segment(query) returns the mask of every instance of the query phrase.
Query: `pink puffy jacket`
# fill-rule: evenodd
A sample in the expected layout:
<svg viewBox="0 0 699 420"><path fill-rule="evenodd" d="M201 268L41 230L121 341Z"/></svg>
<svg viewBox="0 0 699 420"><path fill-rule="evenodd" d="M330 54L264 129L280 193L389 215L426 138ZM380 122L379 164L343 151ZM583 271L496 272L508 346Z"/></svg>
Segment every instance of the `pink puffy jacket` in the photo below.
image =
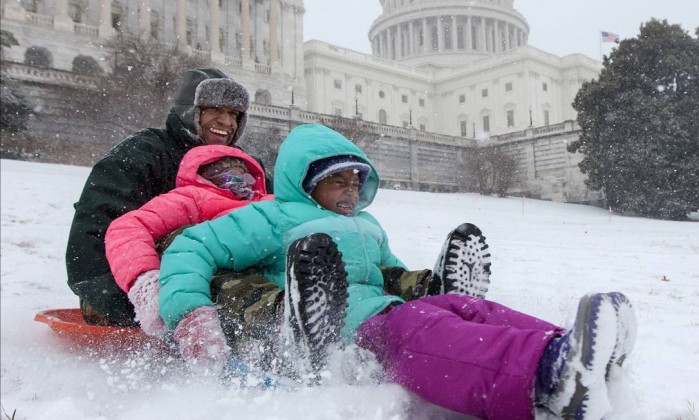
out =
<svg viewBox="0 0 699 420"><path fill-rule="evenodd" d="M127 293L141 273L160 268L160 259L156 251L156 242L180 227L200 223L220 216L254 201L269 200L273 199L272 195L267 194L263 169L253 158L240 150L229 146L212 145L194 147L183 158L178 171L175 189L154 198L140 208L129 212L116 219L111 223L105 236L106 254L112 272L118 284ZM230 191L218 188L210 181L197 174L199 167L217 160L225 156L235 157L244 160L249 172L256 180L254 187L255 194L253 200L241 200L234 196Z"/></svg>

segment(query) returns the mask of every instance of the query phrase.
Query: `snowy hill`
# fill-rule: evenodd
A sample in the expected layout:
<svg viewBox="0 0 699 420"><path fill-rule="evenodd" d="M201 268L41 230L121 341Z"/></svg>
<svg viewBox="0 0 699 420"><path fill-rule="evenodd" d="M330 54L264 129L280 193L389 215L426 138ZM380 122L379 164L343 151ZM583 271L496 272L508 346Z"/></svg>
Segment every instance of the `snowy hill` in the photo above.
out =
<svg viewBox="0 0 699 420"><path fill-rule="evenodd" d="M382 190L370 209L388 232L394 252L412 268L431 268L445 234L465 220L482 227L493 254L492 283L488 298L564 326L570 326L579 299L585 292L618 290L628 295L636 308L639 324L638 342L628 364L629 387L623 392L613 418L636 419L693 419L699 415L699 223L660 221L616 216L597 208L515 198L497 198L468 194L438 194ZM215 383L200 383L156 365L157 359L143 354L120 357L116 355L89 356L69 347L44 325L33 321L34 314L43 309L77 307L77 299L66 285L64 254L73 208L89 170L85 168L1 160L1 198L1 392L3 408L9 417L16 410L15 419L345 419L371 419L444 418L449 415L418 401L395 384L352 386L334 380L328 386L291 392L229 389Z"/></svg>

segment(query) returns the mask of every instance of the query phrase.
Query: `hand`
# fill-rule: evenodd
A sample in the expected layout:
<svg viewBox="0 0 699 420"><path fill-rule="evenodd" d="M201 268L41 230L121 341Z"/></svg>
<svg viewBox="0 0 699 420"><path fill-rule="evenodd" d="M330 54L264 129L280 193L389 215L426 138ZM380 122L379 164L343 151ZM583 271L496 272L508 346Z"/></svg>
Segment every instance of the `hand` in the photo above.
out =
<svg viewBox="0 0 699 420"><path fill-rule="evenodd" d="M187 363L191 369L203 373L217 376L221 374L229 357L229 350L216 309L210 306L204 306L196 309L185 316L179 323L175 329L174 338L178 344L181 356Z"/></svg>
<svg viewBox="0 0 699 420"><path fill-rule="evenodd" d="M128 293L128 297L134 307L136 319L140 324L142 331L150 336L161 338L165 335L167 328L159 313L158 307L159 297L159 270L152 270L141 274L137 278Z"/></svg>

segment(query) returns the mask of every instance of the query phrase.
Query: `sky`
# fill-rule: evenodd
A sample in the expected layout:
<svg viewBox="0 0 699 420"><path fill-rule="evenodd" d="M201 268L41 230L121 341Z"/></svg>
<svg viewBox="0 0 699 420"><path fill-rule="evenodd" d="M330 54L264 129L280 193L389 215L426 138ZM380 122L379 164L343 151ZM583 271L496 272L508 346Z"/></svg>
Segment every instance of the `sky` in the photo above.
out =
<svg viewBox="0 0 699 420"><path fill-rule="evenodd" d="M484 197L477 194L439 194L381 189L369 209L386 229L394 253L413 269L431 268L447 233L462 222L473 222L483 230L492 255L491 283L487 298L565 327L571 326L579 298L588 292L617 290L626 294L635 307L639 325L637 341L621 375L612 379L614 411L609 420L695 419L699 402L699 291L699 223L665 221L619 216L594 207L515 198ZM45 420L64 419L113 420L130 419L345 420L461 419L415 398L396 385L369 381L350 385L335 363L326 371L326 385L294 391L243 389L214 382L197 381L183 374L179 362L140 347L104 352L75 346L32 318L40 310L77 307L77 299L67 287L64 260L66 243L75 203L90 169L83 167L0 160L0 290L0 395L5 418Z"/></svg>
<svg viewBox="0 0 699 420"><path fill-rule="evenodd" d="M594 59L601 59L601 54L610 54L613 43L600 44L600 31L616 32L622 39L638 36L640 24L653 18L667 19L669 23L678 24L694 36L694 29L699 27L699 0L515 0L514 6L528 21L530 28L529 45L560 56L576 53L582 53ZM368 37L369 27L382 12L379 0L304 0L306 11L304 18L304 40L316 39L365 53L371 53Z"/></svg>

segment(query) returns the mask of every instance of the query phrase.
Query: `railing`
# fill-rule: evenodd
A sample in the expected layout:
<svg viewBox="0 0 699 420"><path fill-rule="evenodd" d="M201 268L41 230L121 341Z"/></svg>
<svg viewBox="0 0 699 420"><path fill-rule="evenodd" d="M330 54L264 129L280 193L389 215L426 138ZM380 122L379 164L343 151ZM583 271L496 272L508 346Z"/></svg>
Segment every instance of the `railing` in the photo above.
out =
<svg viewBox="0 0 699 420"><path fill-rule="evenodd" d="M73 27L76 34L84 35L88 36L97 37L98 35L98 28L96 27L80 23L74 23Z"/></svg>
<svg viewBox="0 0 699 420"><path fill-rule="evenodd" d="M255 71L258 73L267 74L267 75L271 74L271 66L263 64L257 63L255 63Z"/></svg>
<svg viewBox="0 0 699 420"><path fill-rule="evenodd" d="M26 18L27 22L38 26L49 27L53 27L54 23L53 16L49 15L37 14L38 13L26 12Z"/></svg>
<svg viewBox="0 0 699 420"><path fill-rule="evenodd" d="M242 68L242 61L240 58L226 55L224 58L224 64L235 68Z"/></svg>
<svg viewBox="0 0 699 420"><path fill-rule="evenodd" d="M6 71L8 76L15 79L25 81L40 82L57 85L80 87L86 86L91 87L96 86L95 79L90 76L81 75L62 70L47 68L42 68L26 65L21 63L2 61L2 69Z"/></svg>

